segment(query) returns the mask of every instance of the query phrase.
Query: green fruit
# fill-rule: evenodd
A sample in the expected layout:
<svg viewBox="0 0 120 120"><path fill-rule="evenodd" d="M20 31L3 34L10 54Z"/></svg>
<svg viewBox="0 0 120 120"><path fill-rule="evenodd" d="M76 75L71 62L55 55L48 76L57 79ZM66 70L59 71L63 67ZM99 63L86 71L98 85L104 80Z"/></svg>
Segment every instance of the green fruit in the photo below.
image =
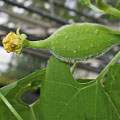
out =
<svg viewBox="0 0 120 120"><path fill-rule="evenodd" d="M113 46L120 43L120 31L116 31L102 25L97 24L85 23L77 23L73 24L64 26L59 29L52 35L45 40L41 41L30 42L29 45L30 46L36 48L44 48L50 50L52 54L58 58L59 59L68 62L82 61L90 58L95 57L102 54Z"/></svg>

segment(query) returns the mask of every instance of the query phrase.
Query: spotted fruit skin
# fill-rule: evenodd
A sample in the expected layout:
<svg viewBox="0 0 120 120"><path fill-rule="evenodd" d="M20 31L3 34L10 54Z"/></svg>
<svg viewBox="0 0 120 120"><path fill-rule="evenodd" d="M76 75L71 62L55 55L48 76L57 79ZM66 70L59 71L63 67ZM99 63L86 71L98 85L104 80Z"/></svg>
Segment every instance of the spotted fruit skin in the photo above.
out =
<svg viewBox="0 0 120 120"><path fill-rule="evenodd" d="M120 35L119 31L115 31L109 28L102 25L89 23L77 23L73 24L64 26L57 30L54 34L50 36L47 40L49 43L49 48L53 55L54 55L59 59L64 60L62 61L73 60L85 60L89 58L97 56L103 53L108 50L112 46L120 43Z"/></svg>

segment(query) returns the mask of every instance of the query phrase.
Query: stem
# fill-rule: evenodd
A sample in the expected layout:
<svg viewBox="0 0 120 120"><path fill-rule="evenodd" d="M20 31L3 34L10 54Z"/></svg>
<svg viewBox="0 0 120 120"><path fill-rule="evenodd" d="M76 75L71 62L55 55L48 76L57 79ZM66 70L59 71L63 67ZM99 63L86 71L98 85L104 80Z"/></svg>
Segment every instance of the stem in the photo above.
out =
<svg viewBox="0 0 120 120"><path fill-rule="evenodd" d="M49 49L50 48L50 44L48 40L44 40L32 41L26 40L25 47L30 48L36 48Z"/></svg>
<svg viewBox="0 0 120 120"><path fill-rule="evenodd" d="M33 119L33 120L37 120L35 114L32 106L30 106L31 111Z"/></svg>
<svg viewBox="0 0 120 120"><path fill-rule="evenodd" d="M102 0L96 0L96 3L100 10L101 8L102 12L103 10L105 14L106 13L114 16L118 18L120 18L120 11L117 9L109 5Z"/></svg>
<svg viewBox="0 0 120 120"><path fill-rule="evenodd" d="M73 74L76 67L77 67L78 63L79 62L76 62L72 65L71 70L72 75Z"/></svg>
<svg viewBox="0 0 120 120"><path fill-rule="evenodd" d="M2 95L1 91L0 93L0 97L1 99L4 103L9 109L17 119L18 120L23 120L21 117L14 108L8 101L4 96L5 95Z"/></svg>
<svg viewBox="0 0 120 120"><path fill-rule="evenodd" d="M120 18L120 11L117 9L110 6L109 6L107 10L105 10L105 12L114 16L118 18Z"/></svg>
<svg viewBox="0 0 120 120"><path fill-rule="evenodd" d="M104 77L112 65L113 66L120 58L120 50L115 56L108 64L101 72L99 75L96 79L99 81Z"/></svg>

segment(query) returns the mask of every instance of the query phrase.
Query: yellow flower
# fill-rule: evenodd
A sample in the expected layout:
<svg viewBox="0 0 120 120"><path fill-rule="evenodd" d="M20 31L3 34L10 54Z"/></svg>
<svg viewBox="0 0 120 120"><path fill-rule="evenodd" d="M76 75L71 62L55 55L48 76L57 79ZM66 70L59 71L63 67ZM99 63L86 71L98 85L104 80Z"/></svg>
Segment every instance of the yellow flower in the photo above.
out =
<svg viewBox="0 0 120 120"><path fill-rule="evenodd" d="M23 47L23 43L25 39L26 38L21 37L23 36L19 34L19 31L16 32L18 33L11 32L7 34L5 38L4 38L2 42L3 44L4 49L9 53L10 52L14 52L18 54L20 53Z"/></svg>

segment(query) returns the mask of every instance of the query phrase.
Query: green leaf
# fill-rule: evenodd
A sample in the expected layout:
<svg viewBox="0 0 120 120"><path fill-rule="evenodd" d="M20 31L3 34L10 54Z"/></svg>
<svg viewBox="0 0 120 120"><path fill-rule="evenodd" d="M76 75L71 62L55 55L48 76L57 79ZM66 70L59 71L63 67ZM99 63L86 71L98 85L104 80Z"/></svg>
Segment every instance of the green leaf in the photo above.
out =
<svg viewBox="0 0 120 120"><path fill-rule="evenodd" d="M32 110L32 107L27 104L23 102L21 98L23 94L27 91L32 90L32 91L38 89L39 87L40 89L41 81L44 80L45 74L45 70L40 70L38 71L37 71L29 75L24 78L0 89L1 95L2 93L3 99L1 100L0 98L0 120L16 120L16 116L15 118L16 113L24 120L40 120L35 116L34 117L35 111ZM13 110L13 114L12 112ZM34 118L36 117L36 119ZM39 102L39 99L38 100Z"/></svg>
<svg viewBox="0 0 120 120"><path fill-rule="evenodd" d="M118 117L118 119L116 120L119 120L120 118L120 64L115 64L117 65L112 66L108 73L105 77L104 79L104 83L106 95L108 97L109 101L109 102L112 106L116 112L116 114Z"/></svg>
<svg viewBox="0 0 120 120"><path fill-rule="evenodd" d="M95 57L103 53L113 46L113 45L120 44L120 31L116 31L102 25L89 23L74 23L76 24L66 25L64 26L59 29L52 35L45 40L35 41L28 41L28 47L35 48L42 48L49 49L54 56L61 60L68 62L73 62L83 60L85 60L92 57Z"/></svg>
<svg viewBox="0 0 120 120"><path fill-rule="evenodd" d="M42 120L93 120L120 120L120 104L119 100L120 92L119 88L120 84L118 83L120 76L119 77L120 68L120 64L117 68L116 66L112 68L112 72L113 70L115 74L113 74L114 77L116 81L116 85L111 87L111 82L109 85L109 81L113 81L113 77L106 77L111 75L111 72L108 72L105 78L107 82L105 82L105 86L103 87L100 82L97 82L97 80L93 80L89 82L78 82L74 80L70 71L69 65L66 64L60 61L54 57L52 57L49 62L48 67L46 73L46 78L43 84L41 91L42 91L41 95L41 99L39 104L40 106L40 115ZM116 103L112 102L111 103L111 98L115 100ZM109 94L110 91L113 91L112 94Z"/></svg>

